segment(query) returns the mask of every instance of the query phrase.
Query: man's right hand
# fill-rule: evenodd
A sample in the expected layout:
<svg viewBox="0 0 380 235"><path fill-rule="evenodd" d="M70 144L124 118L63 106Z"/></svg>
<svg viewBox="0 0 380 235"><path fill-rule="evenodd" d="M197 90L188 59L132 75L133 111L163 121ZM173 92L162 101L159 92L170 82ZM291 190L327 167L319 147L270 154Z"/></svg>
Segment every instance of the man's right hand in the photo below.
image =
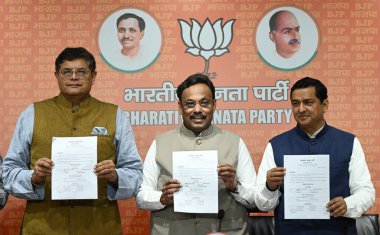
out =
<svg viewBox="0 0 380 235"><path fill-rule="evenodd" d="M179 190L181 187L180 183L178 180L170 179L163 185L162 190L162 194L160 200L161 204L166 205L172 205L173 203L173 193L179 191Z"/></svg>
<svg viewBox="0 0 380 235"><path fill-rule="evenodd" d="M31 180L33 185L40 185L44 183L46 176L50 176L51 174L52 168L54 164L51 160L52 159L44 158L39 158L34 164L34 173L32 174L32 178Z"/></svg>
<svg viewBox="0 0 380 235"><path fill-rule="evenodd" d="M267 171L267 188L272 191L275 191L283 182L286 171L284 167L275 167L277 168L273 168Z"/></svg>

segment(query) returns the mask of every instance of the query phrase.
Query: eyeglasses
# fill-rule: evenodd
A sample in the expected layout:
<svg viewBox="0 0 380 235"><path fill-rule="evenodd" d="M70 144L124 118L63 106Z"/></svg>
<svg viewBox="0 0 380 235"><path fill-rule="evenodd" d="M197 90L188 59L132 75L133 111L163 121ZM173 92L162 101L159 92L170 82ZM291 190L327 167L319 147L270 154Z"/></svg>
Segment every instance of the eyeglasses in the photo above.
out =
<svg viewBox="0 0 380 235"><path fill-rule="evenodd" d="M79 79L84 79L88 77L90 75L91 71L92 70L86 69L79 69L75 70L71 69L64 69L60 71L61 75L66 79L71 79L74 73L76 73L76 75L78 78Z"/></svg>
<svg viewBox="0 0 380 235"><path fill-rule="evenodd" d="M209 100L205 99L199 101L189 100L182 104L185 109L191 109L195 108L195 107L197 103L203 108L211 108L213 104L213 102Z"/></svg>

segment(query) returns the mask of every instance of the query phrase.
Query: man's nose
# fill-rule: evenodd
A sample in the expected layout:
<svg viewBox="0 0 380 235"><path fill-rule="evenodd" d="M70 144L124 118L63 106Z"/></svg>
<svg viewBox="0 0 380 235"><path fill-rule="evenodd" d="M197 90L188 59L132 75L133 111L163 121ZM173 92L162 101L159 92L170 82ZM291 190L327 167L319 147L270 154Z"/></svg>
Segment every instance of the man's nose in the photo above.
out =
<svg viewBox="0 0 380 235"><path fill-rule="evenodd" d="M128 38L132 35L131 34L129 31L125 31L124 33L124 37L127 38Z"/></svg>
<svg viewBox="0 0 380 235"><path fill-rule="evenodd" d="M197 112L197 113L201 111L201 107L199 103L200 102L196 102L195 106L194 107L193 112Z"/></svg>
<svg viewBox="0 0 380 235"><path fill-rule="evenodd" d="M302 103L299 105L299 112L303 113L304 112L306 111L306 105Z"/></svg>
<svg viewBox="0 0 380 235"><path fill-rule="evenodd" d="M291 34L292 38L294 38L298 39L299 37L299 31L293 30Z"/></svg>
<svg viewBox="0 0 380 235"><path fill-rule="evenodd" d="M78 74L77 76L77 71L73 71L71 77L71 79L79 79Z"/></svg>

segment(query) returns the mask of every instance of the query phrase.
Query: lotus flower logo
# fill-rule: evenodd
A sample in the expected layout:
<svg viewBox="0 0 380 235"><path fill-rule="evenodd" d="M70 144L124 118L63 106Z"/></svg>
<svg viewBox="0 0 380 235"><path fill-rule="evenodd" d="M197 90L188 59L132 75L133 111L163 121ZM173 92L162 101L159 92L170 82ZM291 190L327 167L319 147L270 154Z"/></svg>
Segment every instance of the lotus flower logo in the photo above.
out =
<svg viewBox="0 0 380 235"><path fill-rule="evenodd" d="M198 21L194 19L190 19L192 25L183 20L178 19L181 29L181 33L182 39L188 48L187 48L186 52L190 53L195 56L200 56L204 58L205 62L205 68L203 72L204 74L208 74L209 65L209 61L212 56L220 56L229 51L228 47L231 42L232 38L232 27L236 19L228 20L222 27L222 18L217 20L213 25L208 18L202 26Z"/></svg>

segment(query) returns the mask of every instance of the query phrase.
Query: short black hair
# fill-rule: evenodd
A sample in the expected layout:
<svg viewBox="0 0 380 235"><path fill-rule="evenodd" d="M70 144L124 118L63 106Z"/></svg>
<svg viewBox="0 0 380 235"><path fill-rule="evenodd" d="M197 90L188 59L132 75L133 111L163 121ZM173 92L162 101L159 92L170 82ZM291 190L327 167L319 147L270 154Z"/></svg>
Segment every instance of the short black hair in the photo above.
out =
<svg viewBox="0 0 380 235"><path fill-rule="evenodd" d="M306 88L311 87L315 87L316 95L316 96L320 101L321 103L328 98L327 89L326 87L320 80L309 77L304 77L296 82L291 88L290 98L291 97L294 90Z"/></svg>
<svg viewBox="0 0 380 235"><path fill-rule="evenodd" d="M281 10L277 12L272 15L269 21L270 32L277 31L277 19L282 13L287 12L288 12L294 15L292 12L285 10Z"/></svg>
<svg viewBox="0 0 380 235"><path fill-rule="evenodd" d="M144 30L145 30L145 22L143 18L132 13L126 13L118 17L116 24L116 26L117 28L121 20L127 20L129 18L133 18L137 20L138 21L138 25L140 30L140 32Z"/></svg>
<svg viewBox="0 0 380 235"><path fill-rule="evenodd" d="M59 72L61 65L65 60L68 61L72 61L78 59L82 59L86 60L91 71L94 72L96 69L96 62L94 57L89 51L82 47L73 48L69 47L67 47L60 53L56 59L55 64L55 72Z"/></svg>
<svg viewBox="0 0 380 235"><path fill-rule="evenodd" d="M207 85L211 91L213 100L215 99L215 88L212 82L207 75L201 73L198 73L191 75L178 86L176 91L179 101L182 102L182 94L185 89L196 84L202 83Z"/></svg>

